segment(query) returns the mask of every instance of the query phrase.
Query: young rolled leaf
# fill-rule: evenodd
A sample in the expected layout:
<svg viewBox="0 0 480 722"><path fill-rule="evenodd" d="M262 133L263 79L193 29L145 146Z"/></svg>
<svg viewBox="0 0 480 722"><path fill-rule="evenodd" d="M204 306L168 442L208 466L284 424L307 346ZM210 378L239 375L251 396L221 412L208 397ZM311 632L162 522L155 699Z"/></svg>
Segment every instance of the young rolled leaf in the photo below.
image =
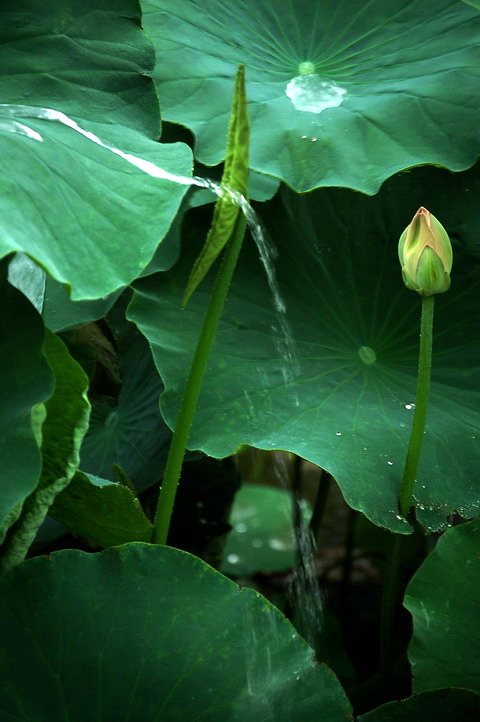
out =
<svg viewBox="0 0 480 722"><path fill-rule="evenodd" d="M90 405L86 395L88 387L88 379L78 363L72 358L63 342L51 332L46 329L44 353L55 376L55 388L52 397L45 403L46 417L42 426L42 470L38 484L34 491L25 501L19 518L13 526L2 553L0 568L5 571L23 560L36 534L57 494L67 486L78 467L81 442L88 427Z"/></svg>
<svg viewBox="0 0 480 722"><path fill-rule="evenodd" d="M0 318L0 355L1 359L0 390L0 456L2 460L0 476L0 543L11 525L18 517L23 501L34 489L39 477L41 468L41 456L40 451L41 427L44 419L43 402L50 397L53 389L53 375L43 354L44 329L39 315L22 293L8 283L6 279L6 265L1 265L0 270L0 296L2 307Z"/></svg>
<svg viewBox="0 0 480 722"><path fill-rule="evenodd" d="M248 185L249 139L249 126L245 88L245 75L244 66L240 65L237 72L227 139L227 147L224 170L222 177L221 184L227 190L216 201L212 223L203 248L194 265L187 284L182 304L184 307L188 300L208 271L230 238L233 231L238 214L242 212L237 202L228 193L233 191L246 197Z"/></svg>

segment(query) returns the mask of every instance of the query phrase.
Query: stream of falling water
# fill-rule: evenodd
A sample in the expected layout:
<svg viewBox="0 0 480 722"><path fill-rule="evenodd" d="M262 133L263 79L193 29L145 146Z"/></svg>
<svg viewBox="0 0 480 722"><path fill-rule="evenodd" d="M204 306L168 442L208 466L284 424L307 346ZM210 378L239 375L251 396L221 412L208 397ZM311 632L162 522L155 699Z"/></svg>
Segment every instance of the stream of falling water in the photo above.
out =
<svg viewBox="0 0 480 722"><path fill-rule="evenodd" d="M297 563L289 591L290 601L293 608L295 625L300 633L311 647L318 650L319 644L319 638L323 623L324 594L319 582L315 561L316 546L309 525L302 517L302 513L295 513L294 531L297 548ZM276 477L286 491L290 492L290 477L285 455L273 452L274 456L274 469Z"/></svg>
<svg viewBox="0 0 480 722"><path fill-rule="evenodd" d="M219 197L228 197L244 214L251 234L256 244L268 280L279 329L272 325L275 336L275 344L282 361L281 370L285 384L292 383L299 374L299 366L294 337L286 313L286 305L280 293L275 267L277 252L273 245L269 243L256 213L245 197L241 193L209 179L198 176L191 177L173 174L151 162L125 152L100 139L96 134L83 128L74 120L62 112L47 108L22 105L0 104L0 130L12 132L23 135L38 142L43 142L42 135L24 123L20 123L16 118L32 118L57 122L72 129L90 141L116 155L135 167L152 177L187 186L196 186L208 189ZM299 403L298 396L294 393L294 402L297 407Z"/></svg>

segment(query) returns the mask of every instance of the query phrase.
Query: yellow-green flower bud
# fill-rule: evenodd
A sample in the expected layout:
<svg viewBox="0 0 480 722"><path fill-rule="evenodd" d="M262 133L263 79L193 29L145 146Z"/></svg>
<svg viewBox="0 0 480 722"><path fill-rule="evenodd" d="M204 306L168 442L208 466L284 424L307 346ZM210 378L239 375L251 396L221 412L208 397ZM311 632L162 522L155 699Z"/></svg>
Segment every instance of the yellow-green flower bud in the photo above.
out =
<svg viewBox="0 0 480 722"><path fill-rule="evenodd" d="M400 237L398 250L404 283L411 290L415 290L423 297L429 296L447 291L450 286L450 273L452 266L452 248L447 232L437 219L425 208L420 207L410 223Z"/></svg>

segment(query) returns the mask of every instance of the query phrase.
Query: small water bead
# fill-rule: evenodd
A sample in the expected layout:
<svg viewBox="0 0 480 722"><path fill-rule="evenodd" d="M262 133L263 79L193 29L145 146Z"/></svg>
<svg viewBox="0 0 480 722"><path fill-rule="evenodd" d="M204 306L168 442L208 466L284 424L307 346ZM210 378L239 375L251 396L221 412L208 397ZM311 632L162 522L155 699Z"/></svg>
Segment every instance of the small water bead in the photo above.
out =
<svg viewBox="0 0 480 722"><path fill-rule="evenodd" d="M387 464L391 466L392 464L393 466L393 462L391 461L387 461Z"/></svg>
<svg viewBox="0 0 480 722"><path fill-rule="evenodd" d="M336 436L341 436L342 434L343 433L338 431L336 432L335 433Z"/></svg>
<svg viewBox="0 0 480 722"><path fill-rule="evenodd" d="M413 403L408 403L404 405L404 408L407 410L414 410L415 408L415 404Z"/></svg>
<svg viewBox="0 0 480 722"><path fill-rule="evenodd" d="M238 555L234 554L229 554L227 557L227 559L228 563L233 564L235 564L239 562L240 561L240 557Z"/></svg>
<svg viewBox="0 0 480 722"><path fill-rule="evenodd" d="M268 546L272 549L276 551L289 551L293 549L295 545L293 540L289 542L278 538L272 538L268 540Z"/></svg>
<svg viewBox="0 0 480 722"><path fill-rule="evenodd" d="M238 522L234 527L235 531L239 533L243 533L247 531L247 525L241 522Z"/></svg>

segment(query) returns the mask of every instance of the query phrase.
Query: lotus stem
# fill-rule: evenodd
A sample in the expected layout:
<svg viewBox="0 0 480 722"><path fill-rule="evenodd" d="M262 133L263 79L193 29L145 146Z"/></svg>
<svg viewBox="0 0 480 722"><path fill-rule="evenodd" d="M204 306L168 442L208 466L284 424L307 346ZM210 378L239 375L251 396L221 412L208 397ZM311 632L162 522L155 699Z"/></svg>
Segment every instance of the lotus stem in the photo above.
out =
<svg viewBox="0 0 480 722"><path fill-rule="evenodd" d="M152 536L152 543L166 544L183 461L194 416L206 371L208 360L233 274L241 248L246 228L246 217L239 212L231 239L226 250L213 290L206 313L203 325L193 358L180 409L173 434L157 505Z"/></svg>

